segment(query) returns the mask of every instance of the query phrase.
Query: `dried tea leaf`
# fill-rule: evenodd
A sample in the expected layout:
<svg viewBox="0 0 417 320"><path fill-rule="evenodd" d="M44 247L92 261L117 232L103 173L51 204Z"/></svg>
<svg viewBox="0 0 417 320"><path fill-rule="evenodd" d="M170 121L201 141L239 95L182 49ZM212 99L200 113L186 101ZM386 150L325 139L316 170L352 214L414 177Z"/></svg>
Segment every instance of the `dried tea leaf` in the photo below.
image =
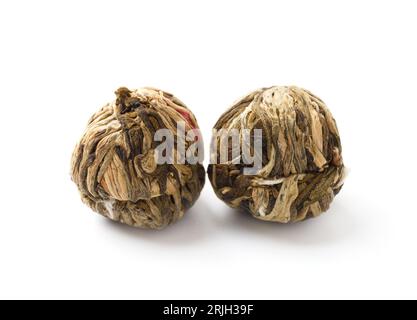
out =
<svg viewBox="0 0 417 320"><path fill-rule="evenodd" d="M137 227L160 229L180 219L184 214L185 210L192 206L197 199L204 184L205 172L201 164L158 164L155 159L155 149L159 142L154 140L155 133L161 129L166 129L174 135L174 153L181 138L177 136L177 123L184 122L186 131L199 128L197 122L191 111L179 100L172 95L157 89L145 88L132 91L126 88L119 88L116 93L117 99L104 107L92 117L84 134L73 153L71 167L72 178L78 187L83 201L95 211L113 220ZM192 143L185 141L185 149Z"/></svg>
<svg viewBox="0 0 417 320"><path fill-rule="evenodd" d="M258 219L282 223L295 222L311 217L315 217L327 210L334 197L343 185L344 171L341 142L335 121L324 103L308 91L293 86L291 87L274 87L256 90L236 103L220 117L214 129L221 130L226 134L234 130L255 129L262 129L262 169L254 175L245 175L244 170L248 165L243 163L221 162L220 150L225 138L214 136L212 143L213 147L211 158L218 161L209 165L208 174L212 185L218 197L232 207L245 209ZM255 152L253 144L250 152Z"/></svg>

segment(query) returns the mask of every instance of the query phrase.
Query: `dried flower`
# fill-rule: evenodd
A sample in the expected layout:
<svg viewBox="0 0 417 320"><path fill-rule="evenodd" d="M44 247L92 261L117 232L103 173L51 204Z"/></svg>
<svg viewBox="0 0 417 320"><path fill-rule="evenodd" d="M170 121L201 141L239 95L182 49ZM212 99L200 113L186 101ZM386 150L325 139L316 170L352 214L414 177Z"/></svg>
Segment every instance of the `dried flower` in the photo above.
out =
<svg viewBox="0 0 417 320"><path fill-rule="evenodd" d="M205 174L203 166L199 163L191 164L187 162L159 163L156 150L161 141L155 141L155 134L162 129L170 131L174 138L174 149L182 142L186 148L192 143L176 135L177 123L185 123L185 131L198 129L197 121L191 111L180 101L172 95L157 89L145 88L132 91L121 87L116 93L117 100L106 105L92 117L84 135L75 149L72 159L72 178L78 187L83 201L95 211L113 220L137 227L160 229L182 218L186 209L190 208L197 199L204 184ZM199 135L195 139L202 139Z"/></svg>
<svg viewBox="0 0 417 320"><path fill-rule="evenodd" d="M213 149L212 157L218 161L209 165L208 174L212 185L218 197L232 207L245 209L258 219L282 223L296 222L311 217L315 217L327 210L334 197L340 190L343 184L344 168L341 154L342 150L338 131L334 119L322 100L305 90L295 87L273 87L253 92L236 103L220 117L214 129L229 132L236 129L240 131L260 129L262 134L260 151L250 147L255 157L261 158L262 166L254 175L244 174L248 164L236 162L236 157L221 164L219 151L223 142L217 135L212 143ZM233 154L236 148L228 144L228 154Z"/></svg>

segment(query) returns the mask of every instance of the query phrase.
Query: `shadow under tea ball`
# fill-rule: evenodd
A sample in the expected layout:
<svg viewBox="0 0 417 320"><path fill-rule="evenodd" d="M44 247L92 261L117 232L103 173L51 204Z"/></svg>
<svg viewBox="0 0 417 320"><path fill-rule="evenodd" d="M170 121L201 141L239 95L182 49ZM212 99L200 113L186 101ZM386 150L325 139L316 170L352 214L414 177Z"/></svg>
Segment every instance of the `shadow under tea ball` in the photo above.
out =
<svg viewBox="0 0 417 320"><path fill-rule="evenodd" d="M323 101L308 91L297 87L274 87L257 90L240 100L221 116L215 126L217 130L223 129L223 136L238 129L240 144L243 140L243 129L248 129L252 132L256 129L262 129L262 150L258 150L262 159L262 169L254 175L245 174L244 169L252 165L233 162L230 156L226 162L221 163L221 145L225 140L217 135L213 137L212 162L215 158L215 164L209 164L208 175L217 196L231 207L243 209L251 213L254 217L262 220L283 223L297 222L310 217L316 217L329 208L330 204L343 185L344 173L341 142L335 121ZM226 142L229 155L233 152L227 137ZM255 144L251 142L252 155Z"/></svg>
<svg viewBox="0 0 417 320"><path fill-rule="evenodd" d="M83 136L74 151L71 166L72 179L77 185L84 203L100 214L111 219L131 226L155 229L161 229L183 217L185 211L195 203L204 185L205 173L202 164L181 164L157 163L154 150L162 143L154 139L155 133L160 129L168 129L174 136L174 153L178 145L177 126L178 122L185 123L186 132L199 128L195 116L183 103L172 95L158 89L146 88L131 91L126 88L121 88L116 92L117 100L106 105L92 117ZM185 151L191 143L185 140ZM197 139L203 139L199 135Z"/></svg>

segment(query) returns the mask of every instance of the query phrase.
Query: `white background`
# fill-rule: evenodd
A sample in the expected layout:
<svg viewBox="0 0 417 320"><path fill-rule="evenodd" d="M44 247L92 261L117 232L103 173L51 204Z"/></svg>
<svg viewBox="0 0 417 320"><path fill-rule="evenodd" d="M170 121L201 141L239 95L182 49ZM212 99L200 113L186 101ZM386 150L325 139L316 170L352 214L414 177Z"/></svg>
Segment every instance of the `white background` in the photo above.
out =
<svg viewBox="0 0 417 320"><path fill-rule="evenodd" d="M415 1L155 1L0 1L0 109L1 113L0 182L0 298L219 298L272 299L287 298L417 298L417 280L416 139L417 9ZM208 182L198 202L182 221L161 232L134 229L107 221L83 205L69 175L70 155L90 116L114 96L113 92L120 86L136 87L154 86L174 93L194 111L207 142L215 121L235 100L259 87L292 84L310 89L327 103L338 123L344 148L344 159L351 172L342 191L327 214L314 220L287 226L265 223L232 211L216 198Z"/></svg>

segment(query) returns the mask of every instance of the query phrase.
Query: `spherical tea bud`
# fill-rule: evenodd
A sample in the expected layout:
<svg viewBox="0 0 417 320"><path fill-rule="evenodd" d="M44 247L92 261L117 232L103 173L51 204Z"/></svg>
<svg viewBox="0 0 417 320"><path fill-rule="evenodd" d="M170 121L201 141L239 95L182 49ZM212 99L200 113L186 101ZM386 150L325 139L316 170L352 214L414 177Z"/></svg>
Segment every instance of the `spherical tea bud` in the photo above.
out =
<svg viewBox="0 0 417 320"><path fill-rule="evenodd" d="M334 197L342 189L344 173L341 142L335 121L323 101L308 91L295 87L271 87L253 92L236 103L225 113L220 118L215 126L215 135L212 142L212 155L208 173L212 185L218 197L231 207L245 209L258 219L282 223L296 222L311 217L315 217L327 210ZM254 172L248 169L254 165L247 159L259 160L259 167Z"/></svg>
<svg viewBox="0 0 417 320"><path fill-rule="evenodd" d="M191 207L197 199L204 184L205 174L203 166L196 161L191 163L180 155L179 149L193 153L192 145L196 143L201 144L202 139L198 132L198 126L195 116L183 103L172 95L157 89L145 88L131 91L125 88L121 88L116 92L117 100L106 105L92 117L81 140L75 148L72 159L72 178L78 187L83 201L95 211L113 220L136 227L161 229L181 218L187 209ZM163 143L168 144L170 139L173 148L158 149ZM186 133L194 133L193 139L187 139ZM184 136L178 128L182 123Z"/></svg>

